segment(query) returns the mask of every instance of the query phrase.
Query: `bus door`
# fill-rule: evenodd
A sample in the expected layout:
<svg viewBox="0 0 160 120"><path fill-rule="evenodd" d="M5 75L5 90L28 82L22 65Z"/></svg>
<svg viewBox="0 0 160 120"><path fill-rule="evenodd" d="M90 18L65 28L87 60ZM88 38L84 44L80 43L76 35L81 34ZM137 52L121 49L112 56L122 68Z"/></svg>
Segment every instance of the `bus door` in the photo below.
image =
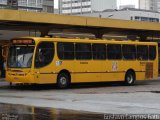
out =
<svg viewBox="0 0 160 120"><path fill-rule="evenodd" d="M38 46L36 51L35 62L35 74L36 72L35 78L38 82L39 83L49 83L53 82L54 78L52 77L54 77L53 70L54 69L52 63L54 56L54 43L52 42L41 42Z"/></svg>

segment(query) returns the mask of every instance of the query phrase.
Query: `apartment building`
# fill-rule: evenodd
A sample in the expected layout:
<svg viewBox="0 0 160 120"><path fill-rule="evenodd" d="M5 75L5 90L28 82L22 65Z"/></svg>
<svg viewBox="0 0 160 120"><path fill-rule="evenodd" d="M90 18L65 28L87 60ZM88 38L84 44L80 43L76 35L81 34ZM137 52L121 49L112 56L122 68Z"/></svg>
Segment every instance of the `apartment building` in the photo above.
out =
<svg viewBox="0 0 160 120"><path fill-rule="evenodd" d="M139 0L139 8L142 9L149 10L156 11L160 12L160 0Z"/></svg>
<svg viewBox="0 0 160 120"><path fill-rule="evenodd" d="M117 4L116 0L61 0L59 1L60 13L63 14L77 14L92 13L94 11L102 11L106 9L115 9L117 8Z"/></svg>
<svg viewBox="0 0 160 120"><path fill-rule="evenodd" d="M41 11L46 12L53 13L54 11L54 0L0 0L0 8L7 9L12 9L23 10L28 11L43 12Z"/></svg>

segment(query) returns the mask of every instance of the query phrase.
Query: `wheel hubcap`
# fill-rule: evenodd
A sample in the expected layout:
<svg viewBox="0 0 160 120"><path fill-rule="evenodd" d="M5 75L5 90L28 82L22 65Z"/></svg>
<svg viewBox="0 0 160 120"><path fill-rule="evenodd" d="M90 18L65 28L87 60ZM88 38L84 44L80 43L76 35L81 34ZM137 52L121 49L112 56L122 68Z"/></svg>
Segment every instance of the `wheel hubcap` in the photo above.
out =
<svg viewBox="0 0 160 120"><path fill-rule="evenodd" d="M127 78L128 83L130 83L130 85L133 81L133 76L131 75L130 74Z"/></svg>
<svg viewBox="0 0 160 120"><path fill-rule="evenodd" d="M61 77L60 79L60 83L63 85L66 85L67 81L65 77Z"/></svg>

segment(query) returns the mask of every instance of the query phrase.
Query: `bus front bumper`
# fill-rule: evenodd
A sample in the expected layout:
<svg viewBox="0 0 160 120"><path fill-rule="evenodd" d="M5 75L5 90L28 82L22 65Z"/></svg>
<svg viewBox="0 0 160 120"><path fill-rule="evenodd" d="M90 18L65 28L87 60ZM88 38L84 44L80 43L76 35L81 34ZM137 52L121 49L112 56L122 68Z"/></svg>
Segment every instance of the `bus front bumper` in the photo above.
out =
<svg viewBox="0 0 160 120"><path fill-rule="evenodd" d="M19 73L21 74L17 73L19 74L11 72L6 72L6 81L12 83L17 83L15 84L22 83L26 84L24 83L29 84L34 84L35 82L34 75L30 74L32 73L25 74L27 73Z"/></svg>

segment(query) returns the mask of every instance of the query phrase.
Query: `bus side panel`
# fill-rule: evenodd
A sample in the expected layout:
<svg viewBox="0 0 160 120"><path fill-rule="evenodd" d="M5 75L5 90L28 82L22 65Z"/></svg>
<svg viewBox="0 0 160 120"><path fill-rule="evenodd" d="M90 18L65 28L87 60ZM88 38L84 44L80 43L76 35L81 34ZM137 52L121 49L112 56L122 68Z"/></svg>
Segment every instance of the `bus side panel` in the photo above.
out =
<svg viewBox="0 0 160 120"><path fill-rule="evenodd" d="M72 79L73 84L74 83L83 82L100 82L101 80L100 73L101 75L102 67L102 62L100 61L95 61L91 60L89 61L77 61L73 62L76 64L74 64L75 70L73 71L73 75L75 79Z"/></svg>
<svg viewBox="0 0 160 120"><path fill-rule="evenodd" d="M104 64L102 68L104 73L105 71L106 73L107 74L102 74L102 81L124 81L126 72L127 72L127 70L131 69L135 70L139 69L135 66L138 66L138 62L134 62L133 64L133 61L126 61L118 60L120 61L116 60L107 60Z"/></svg>
<svg viewBox="0 0 160 120"><path fill-rule="evenodd" d="M35 78L35 83L40 84L47 84L51 83L52 84L57 82L56 79L57 79L57 75L55 69L54 70L55 66L53 61L52 63L42 68L36 69L34 69L35 75L34 74Z"/></svg>
<svg viewBox="0 0 160 120"><path fill-rule="evenodd" d="M103 67L103 71L107 71L109 73L107 74L102 75L102 81L124 81L125 79L126 72L129 70L133 70L134 71L136 76L136 80L145 80L145 66L139 64L141 63L138 61L133 61L135 62L131 61L123 60L117 61L114 60L110 61L106 61L105 65Z"/></svg>
<svg viewBox="0 0 160 120"><path fill-rule="evenodd" d="M153 79L157 80L158 78L158 77L159 71L158 73L159 68L158 65L159 67L158 62L158 57L157 59L154 63L153 74Z"/></svg>
<svg viewBox="0 0 160 120"><path fill-rule="evenodd" d="M106 60L107 61L103 62L102 70L103 74L101 74L101 79L102 77L101 81L105 82L106 81L122 81L124 77L124 73L121 71L119 71L119 67L118 69L120 61L116 61L112 60L114 61Z"/></svg>
<svg viewBox="0 0 160 120"><path fill-rule="evenodd" d="M156 55L156 59L157 60L153 61L153 79L157 80L158 79L159 69L159 57L158 46L156 46L157 51Z"/></svg>
<svg viewBox="0 0 160 120"><path fill-rule="evenodd" d="M88 82L86 83L91 82L100 82L99 75L99 73L93 73L95 74L91 73L84 73L80 74L82 73L76 73L78 74L73 74L73 77L76 78L72 80L72 83L84 83Z"/></svg>
<svg viewBox="0 0 160 120"><path fill-rule="evenodd" d="M146 80L145 73L146 72L136 72L136 80Z"/></svg>

